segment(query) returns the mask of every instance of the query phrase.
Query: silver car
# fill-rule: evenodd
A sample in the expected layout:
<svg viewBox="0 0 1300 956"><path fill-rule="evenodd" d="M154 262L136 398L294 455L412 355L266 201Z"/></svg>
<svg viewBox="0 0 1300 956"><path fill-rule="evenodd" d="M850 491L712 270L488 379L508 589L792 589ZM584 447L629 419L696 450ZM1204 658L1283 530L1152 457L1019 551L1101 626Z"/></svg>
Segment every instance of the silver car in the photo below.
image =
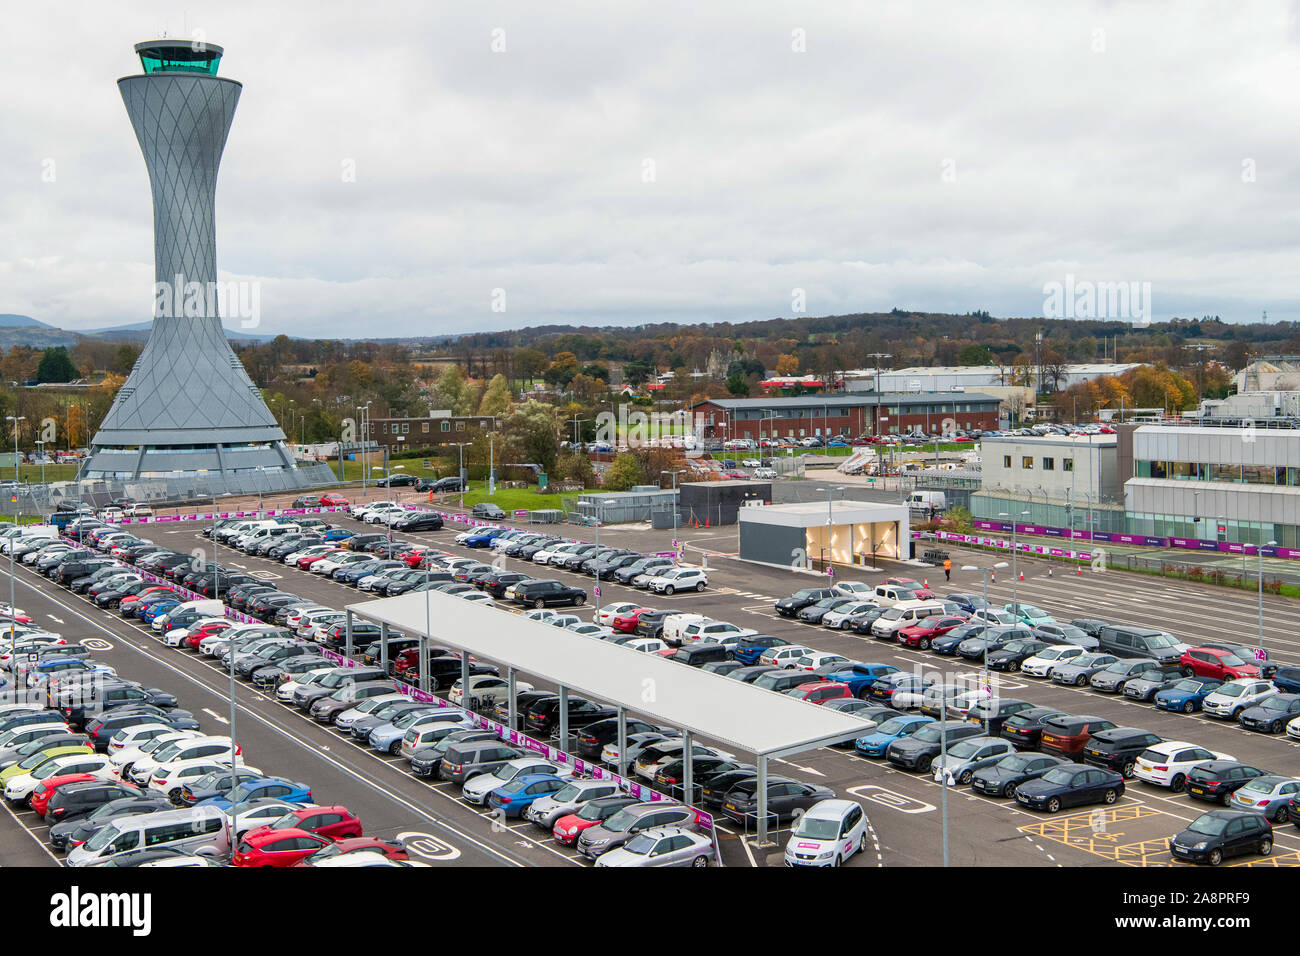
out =
<svg viewBox="0 0 1300 956"><path fill-rule="evenodd" d="M560 791L540 797L522 811L522 818L549 832L560 817L577 812L590 800L620 795L617 784L607 780L588 779L571 781Z"/></svg>
<svg viewBox="0 0 1300 956"><path fill-rule="evenodd" d="M713 841L703 834L673 826L650 828L635 835L623 845L601 854L594 863L598 867L667 867L680 866L707 867L714 859Z"/></svg>
<svg viewBox="0 0 1300 956"><path fill-rule="evenodd" d="M1251 780L1232 794L1228 805L1233 809L1252 810L1261 813L1275 824L1284 824L1291 819L1290 801L1300 792L1300 779L1277 775L1262 775Z"/></svg>
<svg viewBox="0 0 1300 956"><path fill-rule="evenodd" d="M965 739L951 745L945 756L936 757L933 762L934 771L933 776L936 782L941 782L946 775L949 785L970 783L975 772L1017 752L1010 742L993 736L980 736Z"/></svg>

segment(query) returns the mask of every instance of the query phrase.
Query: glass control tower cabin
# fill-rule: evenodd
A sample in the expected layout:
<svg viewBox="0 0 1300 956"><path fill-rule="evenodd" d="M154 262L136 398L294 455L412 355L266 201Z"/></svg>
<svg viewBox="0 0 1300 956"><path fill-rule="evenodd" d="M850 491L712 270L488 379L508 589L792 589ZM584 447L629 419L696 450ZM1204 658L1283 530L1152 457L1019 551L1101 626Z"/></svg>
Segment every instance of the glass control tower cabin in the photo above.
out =
<svg viewBox="0 0 1300 956"><path fill-rule="evenodd" d="M79 478L133 479L205 477L214 485L242 485L253 472L284 488L298 485L294 460L285 445L285 436L227 341L219 311L222 288L217 284L214 207L217 171L243 85L217 75L222 47L175 40L159 40L135 45L144 73L119 79L118 85L145 161L152 190L156 287L153 323L149 340L93 439Z"/></svg>

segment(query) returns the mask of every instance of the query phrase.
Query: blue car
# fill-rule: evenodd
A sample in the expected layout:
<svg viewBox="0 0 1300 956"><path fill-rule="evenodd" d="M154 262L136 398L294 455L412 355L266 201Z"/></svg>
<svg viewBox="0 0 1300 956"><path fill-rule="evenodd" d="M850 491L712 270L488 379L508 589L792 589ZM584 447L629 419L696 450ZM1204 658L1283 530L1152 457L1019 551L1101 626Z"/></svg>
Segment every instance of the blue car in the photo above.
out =
<svg viewBox="0 0 1300 956"><path fill-rule="evenodd" d="M1300 693L1300 667L1281 667L1272 677L1273 683L1281 693Z"/></svg>
<svg viewBox="0 0 1300 956"><path fill-rule="evenodd" d="M504 532L504 529L498 528L486 528L473 535L470 536L463 541L464 547L475 548L486 548L491 547L492 543Z"/></svg>
<svg viewBox="0 0 1300 956"><path fill-rule="evenodd" d="M910 736L927 724L936 722L932 717L901 715L885 721L876 727L875 731L856 740L854 747L856 753L863 756L880 758L884 756L889 744L896 740Z"/></svg>
<svg viewBox="0 0 1300 956"><path fill-rule="evenodd" d="M1201 710L1205 698L1223 685L1221 681L1204 678L1183 678L1171 687L1158 691L1155 696L1154 703L1157 708L1169 711L1177 711L1190 714Z"/></svg>
<svg viewBox="0 0 1300 956"><path fill-rule="evenodd" d="M551 774L522 774L489 793L488 804L507 818L519 817L525 808L541 797L549 796L568 786L569 782Z"/></svg>
<svg viewBox="0 0 1300 956"><path fill-rule="evenodd" d="M150 624L159 616L179 606L181 601L160 601L146 607L139 615L139 619L146 623Z"/></svg>
<svg viewBox="0 0 1300 956"><path fill-rule="evenodd" d="M394 560L384 560L372 562L362 562L354 566L337 569L335 579L346 584L355 585L363 578L382 570L404 566L404 563Z"/></svg>
<svg viewBox="0 0 1300 956"><path fill-rule="evenodd" d="M733 653L734 660L739 661L748 666L756 665L764 652L771 647L784 645L790 642L783 639L764 635L756 635L739 641Z"/></svg>
<svg viewBox="0 0 1300 956"><path fill-rule="evenodd" d="M900 671L898 667L888 664L853 662L845 666L844 670L828 674L825 680L843 683L848 686L851 694L855 697L862 696L878 678Z"/></svg>
<svg viewBox="0 0 1300 956"><path fill-rule="evenodd" d="M304 804L312 802L311 788L306 784L273 777L266 777L242 782L224 796L210 798L202 801L197 805L206 806L215 806L226 811L236 803L242 803L253 799L272 798L294 803Z"/></svg>
<svg viewBox="0 0 1300 956"><path fill-rule="evenodd" d="M331 528L323 533L322 537L323 543L332 543L344 540L351 537L357 533L354 531L342 528Z"/></svg>

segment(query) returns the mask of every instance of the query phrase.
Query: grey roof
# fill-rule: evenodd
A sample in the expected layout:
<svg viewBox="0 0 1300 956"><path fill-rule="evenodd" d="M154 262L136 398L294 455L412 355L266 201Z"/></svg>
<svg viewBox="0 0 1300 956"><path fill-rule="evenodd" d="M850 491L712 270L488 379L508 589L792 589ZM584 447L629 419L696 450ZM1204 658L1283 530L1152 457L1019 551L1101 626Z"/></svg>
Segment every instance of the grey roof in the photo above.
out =
<svg viewBox="0 0 1300 956"><path fill-rule="evenodd" d="M793 397L734 399L710 399L695 403L695 407L704 404L712 404L727 410L800 408L809 407L873 407L877 405L913 405L918 404L979 403L998 404L1000 399L983 393L940 391L923 393L898 392L892 393L856 393L852 395L824 395L818 394Z"/></svg>
<svg viewBox="0 0 1300 956"><path fill-rule="evenodd" d="M349 605L349 610L372 621L383 622L409 635L427 634L434 643L468 652L476 658L510 665L548 685L560 685L595 700L625 707L651 720L697 733L722 745L757 755L782 755L857 736L869 730L869 722L850 714L828 709L671 660L528 619L499 607L487 607L439 592L413 592L401 596Z"/></svg>

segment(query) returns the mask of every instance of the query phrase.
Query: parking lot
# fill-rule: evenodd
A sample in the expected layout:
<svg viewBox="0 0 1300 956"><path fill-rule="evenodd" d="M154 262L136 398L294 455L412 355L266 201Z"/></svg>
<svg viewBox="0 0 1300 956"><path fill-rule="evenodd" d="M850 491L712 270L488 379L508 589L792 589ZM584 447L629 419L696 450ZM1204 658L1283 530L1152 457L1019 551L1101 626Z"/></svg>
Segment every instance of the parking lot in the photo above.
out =
<svg viewBox="0 0 1300 956"><path fill-rule="evenodd" d="M399 837L434 865L568 865L575 856L526 822L503 826L459 800L452 784L423 782L407 773L405 761L363 749L242 682L236 688L238 735L251 761L313 784L332 801L345 803L367 822L367 834ZM1048 816L956 786L948 790L951 862L955 865L1068 866L1169 866L1167 839L1210 806L1132 779L1117 804ZM949 675L979 673L976 665L777 616L775 601L824 578L738 562L735 528L679 529L689 563L707 562L710 586L703 592L659 596L601 581L600 605L623 600L703 614L854 659L894 664L905 669L938 668ZM1111 572L1066 573L1044 562L1022 560L1023 581L1013 581L1009 567L988 588L991 603L1030 602L1062 619L1092 617L1162 628L1190 644L1218 637L1254 643L1256 603L1240 593ZM871 848L848 861L855 866L935 865L941 858L940 821L943 789L935 780L829 746L776 762L771 772L815 783L862 802L871 822ZM214 732L226 732L228 677L210 659L166 649L140 625L101 611L29 570L19 570L17 603L41 622L67 636L104 641L103 659L134 679L168 688ZM1074 713L1088 713L1226 753L1273 773L1300 775L1300 742L1254 733L1204 716L1170 713L1110 695L1015 674L993 678L1002 695ZM366 599L352 588L266 559L222 549L218 560L300 595L337 608ZM953 550L954 578L946 585L942 570L899 563L870 573L846 568L835 578L876 582L891 574L922 578L938 593L982 590L982 575L959 570L962 564L989 565L995 557ZM1286 599L1265 597L1265 642L1274 660L1285 665L1300 661L1300 608ZM718 832L727 865L779 865L786 834L774 833L775 846L758 848L724 822ZM600 529L600 542L649 552L671 550L673 533L618 526ZM136 531L178 552L212 548L193 523L147 526ZM1278 825L1272 856L1243 858L1228 865L1296 865L1300 860L1300 829ZM37 841L0 840L0 865L55 863ZM394 533L395 538L430 544L451 553L480 557L484 553L455 545L455 523L438 532ZM587 589L590 599L576 614L594 614L591 576L548 569L538 574ZM593 540L595 529L564 525L549 528L577 539ZM41 836L34 820L18 815L14 822ZM329 519L347 528L361 525L343 514ZM531 563L505 559L509 568L532 571Z"/></svg>

